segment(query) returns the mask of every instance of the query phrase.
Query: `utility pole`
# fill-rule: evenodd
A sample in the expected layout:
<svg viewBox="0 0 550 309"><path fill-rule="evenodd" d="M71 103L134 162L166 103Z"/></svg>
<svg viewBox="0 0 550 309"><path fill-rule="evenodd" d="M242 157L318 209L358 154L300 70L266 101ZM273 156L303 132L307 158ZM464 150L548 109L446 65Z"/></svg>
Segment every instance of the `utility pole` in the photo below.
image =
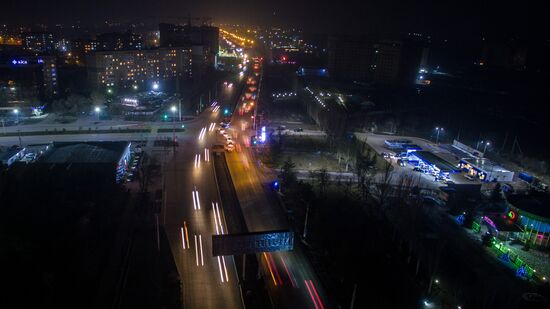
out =
<svg viewBox="0 0 550 309"><path fill-rule="evenodd" d="M303 236L302 236L305 241L307 237L308 216L309 217L310 204L308 203L307 202L306 213L304 225Z"/></svg>
<svg viewBox="0 0 550 309"><path fill-rule="evenodd" d="M354 307L354 303L355 303L357 287L357 283L355 283L354 286L350 307L350 309L353 309Z"/></svg>

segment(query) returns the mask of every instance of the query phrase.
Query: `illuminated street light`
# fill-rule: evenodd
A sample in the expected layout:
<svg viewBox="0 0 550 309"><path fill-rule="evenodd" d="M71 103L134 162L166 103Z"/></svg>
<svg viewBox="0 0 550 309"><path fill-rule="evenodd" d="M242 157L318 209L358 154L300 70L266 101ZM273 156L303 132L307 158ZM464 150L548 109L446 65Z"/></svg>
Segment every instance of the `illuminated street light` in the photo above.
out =
<svg viewBox="0 0 550 309"><path fill-rule="evenodd" d="M138 90L138 86L137 85L133 85L133 88L134 90Z"/></svg>
<svg viewBox="0 0 550 309"><path fill-rule="evenodd" d="M490 143L488 140L485 144L483 153L485 153L487 148L490 144Z"/></svg>
<svg viewBox="0 0 550 309"><path fill-rule="evenodd" d="M13 112L16 116L16 122L19 122L19 111L18 109L14 109Z"/></svg>
<svg viewBox="0 0 550 309"><path fill-rule="evenodd" d="M175 121L176 115L175 115L177 111L177 108L174 104L170 109L173 114L173 142L174 156L175 154L176 137L175 134Z"/></svg>
<svg viewBox="0 0 550 309"><path fill-rule="evenodd" d="M97 116L97 120L99 121L100 120L99 118L101 110L101 108L99 107L95 107L94 110Z"/></svg>
<svg viewBox="0 0 550 309"><path fill-rule="evenodd" d="M110 88L107 89L108 94L112 94L113 92L114 91Z"/></svg>
<svg viewBox="0 0 550 309"><path fill-rule="evenodd" d="M158 90L159 89L159 85L158 82L154 82L152 88L153 86L153 90Z"/></svg>
<svg viewBox="0 0 550 309"><path fill-rule="evenodd" d="M436 127L435 129L437 133L436 136L436 144L437 144L439 139L439 135L441 131L444 131L444 128L440 127Z"/></svg>

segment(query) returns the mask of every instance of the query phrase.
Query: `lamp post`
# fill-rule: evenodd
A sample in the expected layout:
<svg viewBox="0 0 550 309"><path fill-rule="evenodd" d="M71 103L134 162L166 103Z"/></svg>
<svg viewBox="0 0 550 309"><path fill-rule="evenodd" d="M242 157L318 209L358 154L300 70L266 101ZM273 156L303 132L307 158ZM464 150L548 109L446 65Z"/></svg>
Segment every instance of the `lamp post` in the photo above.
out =
<svg viewBox="0 0 550 309"><path fill-rule="evenodd" d="M94 110L97 116L97 120L99 121L100 120L99 115L100 117L101 108L99 107L95 107L95 108Z"/></svg>
<svg viewBox="0 0 550 309"><path fill-rule="evenodd" d="M436 127L435 129L437 133L436 134L436 144L438 144L439 136L440 132L445 130L443 129L445 128L440 127Z"/></svg>
<svg viewBox="0 0 550 309"><path fill-rule="evenodd" d="M19 121L19 111L18 109L14 109L13 112L16 116L16 123L20 122Z"/></svg>
<svg viewBox="0 0 550 309"><path fill-rule="evenodd" d="M173 141L174 155L175 153L175 146L176 142L175 131L175 121L176 115L175 115L177 111L177 107L175 105L171 107L171 109L173 116L172 115L173 123Z"/></svg>

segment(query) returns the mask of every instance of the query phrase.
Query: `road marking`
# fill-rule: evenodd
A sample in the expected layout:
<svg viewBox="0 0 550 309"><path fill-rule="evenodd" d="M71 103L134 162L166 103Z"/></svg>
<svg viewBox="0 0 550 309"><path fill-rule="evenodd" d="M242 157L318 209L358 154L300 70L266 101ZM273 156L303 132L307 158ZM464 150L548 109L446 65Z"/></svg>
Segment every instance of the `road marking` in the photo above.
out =
<svg viewBox="0 0 550 309"><path fill-rule="evenodd" d="M192 191L193 203L195 211L197 209L196 205L195 190Z"/></svg>
<svg viewBox="0 0 550 309"><path fill-rule="evenodd" d="M210 161L209 149L207 148L205 148L205 161L208 162Z"/></svg>
<svg viewBox="0 0 550 309"><path fill-rule="evenodd" d="M193 191L192 192L194 208L196 210L200 210L201 208L200 206L199 193L195 186Z"/></svg>
<svg viewBox="0 0 550 309"><path fill-rule="evenodd" d="M199 140L203 140L204 136L206 132L206 127L203 127L200 132L199 135Z"/></svg>
<svg viewBox="0 0 550 309"><path fill-rule="evenodd" d="M215 202L212 202L212 206L215 222L216 231L216 235L219 235L219 232L217 219L214 203Z"/></svg>

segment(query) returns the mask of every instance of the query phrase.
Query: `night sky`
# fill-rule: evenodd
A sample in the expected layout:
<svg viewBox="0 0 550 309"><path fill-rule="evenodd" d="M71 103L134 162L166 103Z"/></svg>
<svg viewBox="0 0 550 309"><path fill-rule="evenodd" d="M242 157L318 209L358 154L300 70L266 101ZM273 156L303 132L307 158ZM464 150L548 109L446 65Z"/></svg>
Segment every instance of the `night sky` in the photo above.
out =
<svg viewBox="0 0 550 309"><path fill-rule="evenodd" d="M3 8L0 12L0 21L12 23L44 22L42 23L71 22L78 18L85 22L95 22L107 19L132 22L165 17L184 17L190 14L197 17L210 16L214 18L214 22L237 22L257 24L272 24L296 26L310 32L368 33L389 34L408 32L421 32L439 36L479 37L492 34L526 36L529 29L527 1L508 2L491 0L466 1L408 0L410 1L386 0L340 1L284 0L263 1L259 0L205 0L201 1L177 0L95 0L91 1L67 0L28 0L24 1L4 0Z"/></svg>

